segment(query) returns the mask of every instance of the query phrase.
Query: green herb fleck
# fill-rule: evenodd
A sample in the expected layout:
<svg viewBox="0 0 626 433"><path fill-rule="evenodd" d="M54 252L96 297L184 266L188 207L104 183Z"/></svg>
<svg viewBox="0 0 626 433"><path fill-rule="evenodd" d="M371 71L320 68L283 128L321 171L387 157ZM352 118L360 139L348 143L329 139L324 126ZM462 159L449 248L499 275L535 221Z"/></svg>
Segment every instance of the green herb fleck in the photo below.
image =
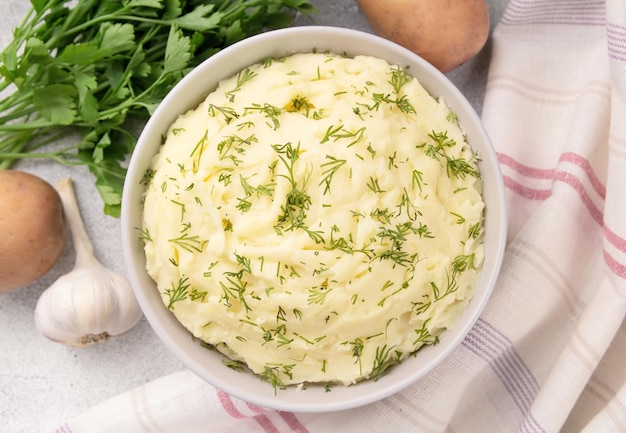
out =
<svg viewBox="0 0 626 433"><path fill-rule="evenodd" d="M236 83L235 88L227 92L226 93L226 97L230 99L231 101L234 100L235 93L241 90L242 86L257 76L258 74L252 71L248 68L245 68L238 73L236 79Z"/></svg>
<svg viewBox="0 0 626 433"><path fill-rule="evenodd" d="M324 170L322 172L323 177L319 184L320 185L324 184L325 186L323 194L330 192L331 183L334 175L347 161L344 159L338 159L330 155L326 155L326 157L329 161L321 164L321 166Z"/></svg>
<svg viewBox="0 0 626 433"><path fill-rule="evenodd" d="M170 288L165 290L165 294L168 298L168 302L167 307L170 311L174 309L174 303L182 301L188 298L188 288L191 286L188 282L188 277L180 277L176 285L172 282Z"/></svg>

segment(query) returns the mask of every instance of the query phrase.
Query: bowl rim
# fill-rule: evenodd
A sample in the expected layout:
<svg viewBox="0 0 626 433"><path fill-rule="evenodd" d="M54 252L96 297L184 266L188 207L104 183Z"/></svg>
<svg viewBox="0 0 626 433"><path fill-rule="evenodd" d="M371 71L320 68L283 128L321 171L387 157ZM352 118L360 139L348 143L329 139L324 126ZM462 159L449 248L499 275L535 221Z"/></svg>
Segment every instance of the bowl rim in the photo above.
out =
<svg viewBox="0 0 626 433"><path fill-rule="evenodd" d="M496 153L478 115L462 93L445 75L415 53L386 39L363 31L338 27L310 25L274 30L244 39L216 53L194 68L171 89L146 123L130 158L122 200L121 222L122 246L127 273L137 299L148 322L161 341L187 368L218 389L246 402L272 409L294 412L328 412L354 408L383 399L404 389L429 373L455 350L469 332L482 313L493 290L502 264L506 240L507 220L504 184ZM248 385L251 377L259 381L266 391L252 385L252 392L238 386L242 381L228 371L208 372L202 355L193 356L198 345L179 322L174 323L167 316L173 317L163 304L154 287L145 270L145 257L139 241L137 228L140 224L143 187L140 182L160 144L160 137L178 115L196 106L220 80L232 75L247 66L272 56L271 52L286 54L313 49L334 51L354 55L364 54L382 58L393 64L410 65L410 70L431 94L442 97L457 115L472 147L477 143L481 144L479 165L483 174L483 193L488 190L490 202L485 201L485 246L490 241L477 290L468 308L454 326L445 332L439 345L426 347L415 356L407 359L377 381L363 381L348 387L337 387L327 394L311 388L304 390L293 388L275 391L271 386L250 373L232 373L250 376L243 381ZM194 89L197 81L204 79L213 86L205 85L206 93ZM422 359L431 361L424 365L414 361L418 368L409 369L411 360ZM194 94L196 99L179 100L180 94ZM334 49L338 44L352 49ZM310 398L300 396L310 392ZM207 71L215 74L207 78Z"/></svg>

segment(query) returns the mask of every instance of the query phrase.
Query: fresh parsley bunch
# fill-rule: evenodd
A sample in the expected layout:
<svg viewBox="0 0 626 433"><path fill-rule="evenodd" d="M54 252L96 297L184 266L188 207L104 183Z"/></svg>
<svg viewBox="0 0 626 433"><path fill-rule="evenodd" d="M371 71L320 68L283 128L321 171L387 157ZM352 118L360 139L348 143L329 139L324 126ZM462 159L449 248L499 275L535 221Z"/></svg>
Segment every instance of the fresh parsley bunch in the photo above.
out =
<svg viewBox="0 0 626 433"><path fill-rule="evenodd" d="M94 175L96 186L103 199L105 214L119 217L125 169L124 162L136 143L132 119L146 120L170 89L192 68L221 49L237 41L269 29L285 27L291 24L295 13L312 14L316 9L304 0L31 0L32 7L20 25L14 30L13 39L0 54L0 95L8 95L0 97L0 169L10 167L14 161L24 158L50 159L66 165L86 165ZM46 146L61 138L76 135L75 144L68 147Z"/></svg>

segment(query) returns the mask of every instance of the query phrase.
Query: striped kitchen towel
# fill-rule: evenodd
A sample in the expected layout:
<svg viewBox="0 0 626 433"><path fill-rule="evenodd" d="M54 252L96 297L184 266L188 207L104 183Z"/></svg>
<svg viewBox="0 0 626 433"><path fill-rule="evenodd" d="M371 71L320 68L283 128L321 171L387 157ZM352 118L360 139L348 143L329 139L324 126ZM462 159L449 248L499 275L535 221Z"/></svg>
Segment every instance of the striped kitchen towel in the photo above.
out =
<svg viewBox="0 0 626 433"><path fill-rule="evenodd" d="M626 228L626 0L511 0L493 35L492 55L482 116L500 159L507 192L510 229L503 271L486 310L459 348L428 376L397 395L362 408L327 414L295 414L268 410L239 401L209 385L187 371L172 374L108 400L60 426L55 433L214 432L346 432L503 433L514 432L551 433L562 432L609 433L626 432Z"/></svg>

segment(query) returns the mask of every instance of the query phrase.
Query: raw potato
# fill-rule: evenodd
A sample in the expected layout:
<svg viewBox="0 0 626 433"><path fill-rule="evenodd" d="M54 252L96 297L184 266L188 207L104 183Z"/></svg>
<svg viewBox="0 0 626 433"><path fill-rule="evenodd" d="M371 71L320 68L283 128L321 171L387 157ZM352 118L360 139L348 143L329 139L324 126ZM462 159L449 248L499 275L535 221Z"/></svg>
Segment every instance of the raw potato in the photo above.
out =
<svg viewBox="0 0 626 433"><path fill-rule="evenodd" d="M490 27L489 9L485 0L355 0L376 34L401 45L419 55L443 72L450 71L475 56L484 46L488 38Z"/></svg>
<svg viewBox="0 0 626 433"><path fill-rule="evenodd" d="M14 170L0 170L0 291L14 290L37 280L50 270L60 258L66 246L66 227L61 200L57 192L49 183L34 175Z"/></svg>

